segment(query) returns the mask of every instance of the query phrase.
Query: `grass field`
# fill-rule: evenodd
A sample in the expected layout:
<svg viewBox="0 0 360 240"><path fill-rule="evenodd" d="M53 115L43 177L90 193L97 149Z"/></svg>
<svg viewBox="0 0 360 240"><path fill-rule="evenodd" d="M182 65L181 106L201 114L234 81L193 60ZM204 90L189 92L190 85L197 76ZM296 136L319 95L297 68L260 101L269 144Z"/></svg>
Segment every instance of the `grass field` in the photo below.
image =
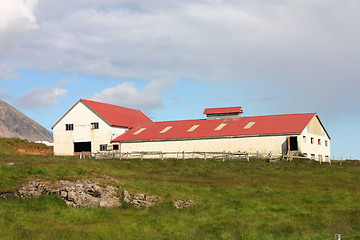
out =
<svg viewBox="0 0 360 240"><path fill-rule="evenodd" d="M141 192L161 197L160 204L147 210L133 208L126 205L118 209L99 209L69 208L56 196L45 196L35 199L0 199L0 239L333 239L336 232L346 236L360 234L360 164L355 161L346 161L345 163L321 164L304 160L296 160L289 162L268 163L261 160L244 161L198 160L100 160L80 159L73 157L54 157L50 155L39 156L20 153L11 147L16 140L0 140L0 193L17 190L21 182L31 179L45 179L49 180L86 178L93 179L101 175L112 176L126 185L118 184L119 192L126 188L129 192ZM176 199L192 199L197 203L196 207L185 209L175 209L171 202ZM12 166L5 165L10 162L14 162Z"/></svg>

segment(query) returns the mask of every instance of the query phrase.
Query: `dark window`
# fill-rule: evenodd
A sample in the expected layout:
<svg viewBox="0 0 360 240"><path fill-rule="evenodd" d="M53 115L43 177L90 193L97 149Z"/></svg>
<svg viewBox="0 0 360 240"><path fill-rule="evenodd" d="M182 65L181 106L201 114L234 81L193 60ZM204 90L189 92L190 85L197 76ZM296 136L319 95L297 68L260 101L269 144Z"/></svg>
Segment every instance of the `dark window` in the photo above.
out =
<svg viewBox="0 0 360 240"><path fill-rule="evenodd" d="M314 138L311 137L311 144L314 144Z"/></svg>
<svg viewBox="0 0 360 240"><path fill-rule="evenodd" d="M318 145L321 145L321 139L318 139Z"/></svg>
<svg viewBox="0 0 360 240"><path fill-rule="evenodd" d="M99 129L99 123L98 122L95 122L91 123L91 129Z"/></svg>
<svg viewBox="0 0 360 240"><path fill-rule="evenodd" d="M100 147L100 151L107 151L107 144L101 144Z"/></svg>
<svg viewBox="0 0 360 240"><path fill-rule="evenodd" d="M327 148L328 144L328 141L326 139L325 141L325 145Z"/></svg>
<svg viewBox="0 0 360 240"><path fill-rule="evenodd" d="M66 124L65 127L66 131L72 131L74 129L74 125L72 124Z"/></svg>
<svg viewBox="0 0 360 240"><path fill-rule="evenodd" d="M119 145L115 144L114 146L113 144L113 150L119 150Z"/></svg>
<svg viewBox="0 0 360 240"><path fill-rule="evenodd" d="M74 142L74 152L91 152L91 142Z"/></svg>

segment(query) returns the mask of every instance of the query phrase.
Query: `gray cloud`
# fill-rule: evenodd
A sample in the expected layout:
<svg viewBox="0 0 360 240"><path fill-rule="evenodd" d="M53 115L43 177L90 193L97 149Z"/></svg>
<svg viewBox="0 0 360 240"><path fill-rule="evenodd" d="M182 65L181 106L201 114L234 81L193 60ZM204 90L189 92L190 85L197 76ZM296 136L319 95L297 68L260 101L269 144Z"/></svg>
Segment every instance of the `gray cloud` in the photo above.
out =
<svg viewBox="0 0 360 240"><path fill-rule="evenodd" d="M149 83L141 92L135 86L135 82L126 82L112 88L107 88L102 90L101 92L90 95L88 98L94 100L113 104L131 108L139 109L150 115L152 110L163 106L162 97L162 92L172 87L174 83L173 81L155 80Z"/></svg>
<svg viewBox="0 0 360 240"><path fill-rule="evenodd" d="M14 105L24 109L33 109L46 108L51 107L58 104L58 98L63 97L67 95L67 90L63 88L57 84L54 85L45 87L37 88L32 90L27 94L26 95L15 100Z"/></svg>
<svg viewBox="0 0 360 240"><path fill-rule="evenodd" d="M358 105L355 101L343 96L353 95L360 86L360 31L358 27L360 20L360 2L356 0L343 1L339 0L251 1L162 1L158 0L146 1L135 0L130 2L110 0L101 2L92 0L66 1L47 0L37 3L36 13L31 7L24 20L30 24L25 30L20 28L19 32L27 32L15 47L3 53L4 63L19 68L28 68L44 71L50 71L96 75L120 79L146 80L150 82L156 79L174 79L185 78L230 83L235 81L270 82L274 89L281 88L292 89L284 94L293 101L302 100L302 104L323 109L330 114L335 106L347 105L351 108ZM119 89L127 89L130 95L131 86L123 86ZM289 101L292 108L296 104Z"/></svg>

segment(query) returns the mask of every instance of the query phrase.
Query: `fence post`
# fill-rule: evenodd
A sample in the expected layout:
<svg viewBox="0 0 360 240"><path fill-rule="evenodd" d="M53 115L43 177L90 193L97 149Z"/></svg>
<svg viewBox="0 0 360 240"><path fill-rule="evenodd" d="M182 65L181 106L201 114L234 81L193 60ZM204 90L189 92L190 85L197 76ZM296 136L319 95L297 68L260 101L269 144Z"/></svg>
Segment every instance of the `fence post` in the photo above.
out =
<svg viewBox="0 0 360 240"><path fill-rule="evenodd" d="M182 157L184 161L185 159L185 151L184 150L182 154L183 156Z"/></svg>
<svg viewBox="0 0 360 240"><path fill-rule="evenodd" d="M225 160L225 151L223 151L223 163Z"/></svg>
<svg viewBox="0 0 360 240"><path fill-rule="evenodd" d="M341 234L335 234L334 240L341 240Z"/></svg>

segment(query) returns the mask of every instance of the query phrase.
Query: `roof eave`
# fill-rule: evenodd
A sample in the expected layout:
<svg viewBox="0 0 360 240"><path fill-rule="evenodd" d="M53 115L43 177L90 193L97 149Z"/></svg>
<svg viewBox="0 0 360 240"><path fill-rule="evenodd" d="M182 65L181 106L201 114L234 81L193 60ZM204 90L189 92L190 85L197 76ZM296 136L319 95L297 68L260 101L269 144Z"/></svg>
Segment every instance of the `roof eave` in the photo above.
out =
<svg viewBox="0 0 360 240"><path fill-rule="evenodd" d="M173 138L155 139L151 139L131 140L120 141L122 140L115 141L117 140L115 139L110 142L130 143L137 142L147 142L166 141L177 141L196 140L212 139L225 138L236 138L255 137L259 137L278 136L286 136L297 135L301 135L301 132L293 132L291 133L286 133L266 134L261 134L245 135L241 135L221 136L212 136L204 137L184 138Z"/></svg>

